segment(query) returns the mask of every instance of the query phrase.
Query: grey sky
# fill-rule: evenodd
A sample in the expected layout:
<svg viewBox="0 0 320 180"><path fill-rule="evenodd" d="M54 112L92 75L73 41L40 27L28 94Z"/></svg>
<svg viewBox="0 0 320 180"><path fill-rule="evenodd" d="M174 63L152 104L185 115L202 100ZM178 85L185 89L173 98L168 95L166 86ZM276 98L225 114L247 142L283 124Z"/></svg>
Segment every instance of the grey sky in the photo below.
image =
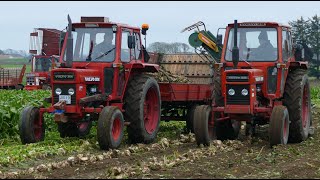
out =
<svg viewBox="0 0 320 180"><path fill-rule="evenodd" d="M254 2L250 1L237 1L231 2L221 1L209 2L205 1L183 2L176 1L140 2L125 1L121 2L111 1L89 1L85 2L59 1L42 2L36 1L31 1L27 2L23 1L1 1L0 4L0 49L5 49L9 48L28 51L29 47L29 33L33 31L33 28L40 27L54 28L62 30L67 26L67 15L70 14L73 22L79 22L81 16L104 16L109 17L111 21L123 23L141 27L142 23L149 23L149 29L147 39L147 44L154 42L182 42L187 43L190 32L179 33L183 28L199 21L203 21L206 25L207 29L216 34L218 28L223 27L237 19L238 22L245 21L274 21L286 24L290 21L295 20L301 16L305 18L311 17L316 14L320 15L320 2L312 1L289 2L285 1L275 2L277 1L258 1Z"/></svg>

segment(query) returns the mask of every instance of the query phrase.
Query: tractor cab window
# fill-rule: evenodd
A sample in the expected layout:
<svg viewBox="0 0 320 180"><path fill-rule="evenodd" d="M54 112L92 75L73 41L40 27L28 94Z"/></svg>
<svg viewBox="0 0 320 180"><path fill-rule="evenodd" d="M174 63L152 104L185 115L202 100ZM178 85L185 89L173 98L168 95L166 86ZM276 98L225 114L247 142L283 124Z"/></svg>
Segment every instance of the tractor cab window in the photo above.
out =
<svg viewBox="0 0 320 180"><path fill-rule="evenodd" d="M141 49L140 38L139 33L134 33L135 39L135 44L134 53L135 57L133 57L137 60L139 59L140 61L141 57L141 53L142 53Z"/></svg>
<svg viewBox="0 0 320 180"><path fill-rule="evenodd" d="M129 49L128 44L128 37L130 34L130 32L128 31L123 31L122 34L121 49L121 61L124 62L128 62L132 59L130 57L131 55L131 49Z"/></svg>
<svg viewBox="0 0 320 180"><path fill-rule="evenodd" d="M47 72L51 70L51 65L52 65L51 61L51 57L34 57L34 63L33 68L34 66L34 72Z"/></svg>
<svg viewBox="0 0 320 180"><path fill-rule="evenodd" d="M110 62L114 61L115 57L115 34L112 30L112 28L77 28L72 32L73 40L73 52L74 54L73 61L83 61L106 62Z"/></svg>
<svg viewBox="0 0 320 180"><path fill-rule="evenodd" d="M276 61L278 57L277 38L277 32L275 28L238 28L237 39L237 45L239 48L239 57L240 61ZM225 58L228 62L232 60L232 49L234 45L233 28L232 28L229 33Z"/></svg>

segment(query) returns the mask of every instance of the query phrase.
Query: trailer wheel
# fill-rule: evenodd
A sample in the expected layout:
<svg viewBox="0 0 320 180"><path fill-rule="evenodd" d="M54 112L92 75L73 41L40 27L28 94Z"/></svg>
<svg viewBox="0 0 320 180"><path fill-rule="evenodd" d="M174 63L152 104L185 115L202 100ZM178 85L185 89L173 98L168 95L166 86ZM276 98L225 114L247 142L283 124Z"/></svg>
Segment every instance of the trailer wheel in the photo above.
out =
<svg viewBox="0 0 320 180"><path fill-rule="evenodd" d="M23 90L24 89L24 85L22 84L17 84L15 87L16 90Z"/></svg>
<svg viewBox="0 0 320 180"><path fill-rule="evenodd" d="M193 122L194 116L194 112L197 106L196 105L192 105L194 106L189 107L187 111L187 115L185 116L187 116L186 123L187 132L190 133L188 132L194 133L194 127Z"/></svg>
<svg viewBox="0 0 320 180"><path fill-rule="evenodd" d="M89 134L92 126L92 122L91 121L87 121L85 122L80 122L76 123L72 122L62 123L58 123L58 129L61 138L70 137L76 137L83 138Z"/></svg>
<svg viewBox="0 0 320 180"><path fill-rule="evenodd" d="M99 145L102 150L108 150L109 148L114 149L119 147L123 138L124 132L124 120L123 115L119 108L114 106L107 106L102 109L102 110L99 116L97 127L97 140L98 138Z"/></svg>
<svg viewBox="0 0 320 180"><path fill-rule="evenodd" d="M285 87L283 104L288 108L290 124L289 142L297 143L306 140L308 137L311 124L311 107L310 92L310 88L307 73L307 71L302 69L295 69L297 70L290 71L288 75Z"/></svg>
<svg viewBox="0 0 320 180"><path fill-rule="evenodd" d="M24 108L21 114L20 119L19 127L20 137L22 144L33 143L41 141L43 141L45 137L45 123L43 117L40 117L39 112L39 108L31 106L29 106Z"/></svg>
<svg viewBox="0 0 320 180"><path fill-rule="evenodd" d="M43 84L42 86L42 90L51 90L51 86L47 84Z"/></svg>
<svg viewBox="0 0 320 180"><path fill-rule="evenodd" d="M194 124L194 131L196 139L197 145L203 144L204 146L208 146L210 145L210 141L215 138L215 135L214 124L210 121L213 120L211 114L211 107L207 105L201 105L196 107L194 111L193 126Z"/></svg>
<svg viewBox="0 0 320 180"><path fill-rule="evenodd" d="M216 131L216 133L217 139L222 140L229 140L227 139L233 140L237 139L240 131L241 126L241 122L240 121L232 120L223 120L221 121L215 121Z"/></svg>
<svg viewBox="0 0 320 180"><path fill-rule="evenodd" d="M145 143L147 144L153 142L156 138L159 128L160 121L161 103L160 93L159 86L156 80L152 77L145 75L138 75L129 81L126 92L125 97L125 102L124 107L125 111L124 115L126 120L130 122L130 124L127 129L130 143Z"/></svg>
<svg viewBox="0 0 320 180"><path fill-rule="evenodd" d="M287 144L288 138L290 133L289 132L289 114L287 108L284 106L280 105L274 107L270 118L269 133L269 138L270 146L271 146L279 144Z"/></svg>

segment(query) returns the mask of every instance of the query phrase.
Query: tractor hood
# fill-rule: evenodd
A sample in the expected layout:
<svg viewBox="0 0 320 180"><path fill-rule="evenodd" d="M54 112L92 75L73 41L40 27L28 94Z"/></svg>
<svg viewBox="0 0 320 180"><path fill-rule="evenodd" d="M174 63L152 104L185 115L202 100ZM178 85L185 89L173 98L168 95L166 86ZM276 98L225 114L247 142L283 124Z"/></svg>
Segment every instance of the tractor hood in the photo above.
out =
<svg viewBox="0 0 320 180"><path fill-rule="evenodd" d="M51 74L53 82L75 82L79 83L92 82L100 82L101 80L101 75L99 71L100 70L90 69L76 69L62 68L58 68L60 69L56 69L52 70Z"/></svg>

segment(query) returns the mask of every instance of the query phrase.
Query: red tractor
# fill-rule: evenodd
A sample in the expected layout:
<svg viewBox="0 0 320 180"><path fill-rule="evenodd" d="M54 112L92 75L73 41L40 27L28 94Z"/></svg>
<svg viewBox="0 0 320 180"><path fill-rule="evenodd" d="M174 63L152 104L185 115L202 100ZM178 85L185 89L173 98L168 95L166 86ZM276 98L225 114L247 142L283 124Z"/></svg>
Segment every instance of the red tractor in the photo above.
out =
<svg viewBox="0 0 320 180"><path fill-rule="evenodd" d="M297 44L293 44L291 27L274 22L245 22L239 23L235 22L227 25L221 56L221 61L214 64L215 69L217 74L214 79L214 85L212 105L202 105L196 107L194 115L194 128L197 144L209 145L211 139L216 138L221 140L238 138L241 120L246 122L246 135L255 134L255 125L260 125L269 124L269 141L271 146L278 144L287 144L287 142L301 142L307 139L313 132L311 113L310 87L307 73L308 65L303 56L303 48ZM222 41L216 44L222 45Z"/></svg>
<svg viewBox="0 0 320 180"><path fill-rule="evenodd" d="M30 58L31 66L31 72L26 74L26 83L25 90L33 90L42 89L49 90L51 89L50 84L50 70L56 67L59 62L59 55L60 41L62 35L63 37L62 31L56 29L46 28L35 28L34 32L30 33L30 48L29 52L34 55Z"/></svg>
<svg viewBox="0 0 320 180"><path fill-rule="evenodd" d="M71 136L83 137L89 133L93 120L98 120L97 125L97 138L101 149L117 148L121 143L123 136L124 125L128 125L129 142L138 143L150 143L155 139L159 128L161 105L160 92L158 83L154 78L144 73L147 72L158 72L159 65L147 63L147 54L141 43L140 28L118 23L110 22L108 18L102 17L81 17L81 23L72 23L70 17L68 16L69 23L61 51L60 55L61 67L51 70L51 77L52 97L47 99L53 105L48 108L40 107L26 107L22 113L20 125L20 135L22 143L33 143L43 140L45 135L44 122L43 113L54 113L54 120L58 125L58 129L61 137L73 137ZM149 25L143 25L142 32L145 35Z"/></svg>

